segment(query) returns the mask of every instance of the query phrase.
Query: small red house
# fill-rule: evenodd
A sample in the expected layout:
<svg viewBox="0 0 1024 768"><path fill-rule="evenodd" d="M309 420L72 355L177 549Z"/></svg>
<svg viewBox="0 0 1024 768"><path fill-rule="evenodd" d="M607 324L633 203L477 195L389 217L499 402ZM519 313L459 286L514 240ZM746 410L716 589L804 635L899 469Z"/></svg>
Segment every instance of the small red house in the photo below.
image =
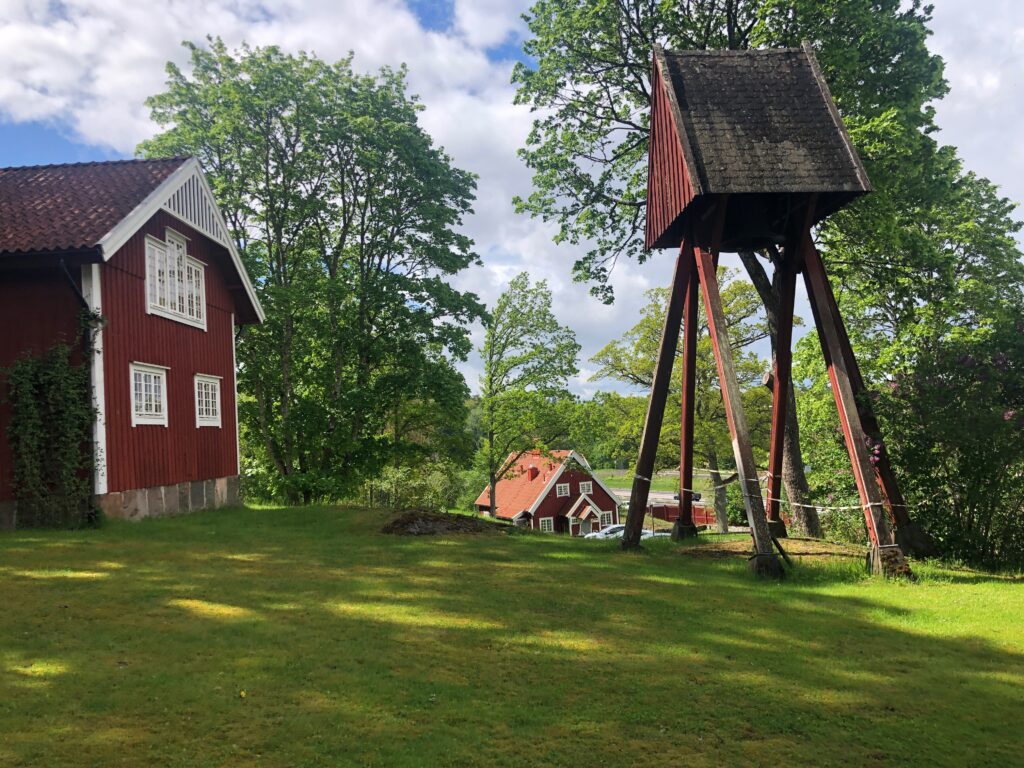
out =
<svg viewBox="0 0 1024 768"><path fill-rule="evenodd" d="M89 362L92 393L98 416L94 426L96 465L93 488L99 505L112 517L140 518L237 503L239 470L234 343L236 326L263 321L263 312L229 232L196 159L168 158L0 169L0 328L0 368L22 356L75 340L83 307L103 316L95 343L96 353ZM0 525L12 526L16 513L11 482L11 454L5 435L10 411L0 404Z"/></svg>
<svg viewBox="0 0 1024 768"><path fill-rule="evenodd" d="M495 517L538 530L580 536L619 522L618 507L620 502L617 496L594 474L585 458L574 451L553 451L548 454L531 451L518 456L510 455L507 460L516 464L496 486L496 512L490 509L489 485L477 498L476 507L481 514Z"/></svg>

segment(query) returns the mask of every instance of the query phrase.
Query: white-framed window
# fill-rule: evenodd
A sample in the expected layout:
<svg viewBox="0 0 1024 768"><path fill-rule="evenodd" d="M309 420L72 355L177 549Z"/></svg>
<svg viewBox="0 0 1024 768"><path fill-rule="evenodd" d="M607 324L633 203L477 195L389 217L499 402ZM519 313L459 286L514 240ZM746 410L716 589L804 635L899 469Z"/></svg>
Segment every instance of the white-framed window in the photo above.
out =
<svg viewBox="0 0 1024 768"><path fill-rule="evenodd" d="M132 410L132 426L145 425L157 425L168 426L167 396L167 368L149 364L133 362L130 367Z"/></svg>
<svg viewBox="0 0 1024 768"><path fill-rule="evenodd" d="M194 378L196 421L197 428L204 427L221 427L222 423L221 416L221 377L203 374L196 374Z"/></svg>
<svg viewBox="0 0 1024 768"><path fill-rule="evenodd" d="M205 276L203 263L187 255L188 239L171 229L166 229L165 242L148 235L145 243L146 265L146 288L148 312L206 329L205 302Z"/></svg>
<svg viewBox="0 0 1024 768"><path fill-rule="evenodd" d="M579 492L582 494L593 494L593 481L581 481L579 484Z"/></svg>
<svg viewBox="0 0 1024 768"><path fill-rule="evenodd" d="M570 494L570 483L557 483L556 486L556 497L559 498L568 497Z"/></svg>
<svg viewBox="0 0 1024 768"><path fill-rule="evenodd" d="M553 532L553 518L549 517L544 517L539 519L539 528L541 532Z"/></svg>
<svg viewBox="0 0 1024 768"><path fill-rule="evenodd" d="M613 517L612 512L600 512L600 526L602 529L608 526L612 525L612 521Z"/></svg>

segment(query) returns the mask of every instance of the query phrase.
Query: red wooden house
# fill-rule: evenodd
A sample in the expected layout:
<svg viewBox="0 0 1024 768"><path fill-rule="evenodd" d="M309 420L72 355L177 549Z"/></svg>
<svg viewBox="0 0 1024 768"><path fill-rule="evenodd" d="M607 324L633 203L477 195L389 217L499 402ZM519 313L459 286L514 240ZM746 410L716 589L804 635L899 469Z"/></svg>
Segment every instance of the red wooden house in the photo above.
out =
<svg viewBox="0 0 1024 768"><path fill-rule="evenodd" d="M81 311L86 307L103 317L90 367L92 393L98 417L93 428L97 458L93 487L99 505L112 517L139 518L237 503L239 470L234 343L236 326L262 321L262 310L210 189L195 158L171 158L0 169L0 328L0 368L10 365L17 357L75 340ZM11 454L5 437L9 411L0 405L0 524L13 525L15 510L11 482Z"/></svg>
<svg viewBox="0 0 1024 768"><path fill-rule="evenodd" d="M515 524L546 532L565 533L576 537L619 522L618 507L620 502L617 496L594 474L585 458L574 451L563 450L542 454L538 451L527 452L517 457L510 455L507 460L516 464L496 486L496 512L490 509L489 485L476 500L477 510L482 514L510 521Z"/></svg>

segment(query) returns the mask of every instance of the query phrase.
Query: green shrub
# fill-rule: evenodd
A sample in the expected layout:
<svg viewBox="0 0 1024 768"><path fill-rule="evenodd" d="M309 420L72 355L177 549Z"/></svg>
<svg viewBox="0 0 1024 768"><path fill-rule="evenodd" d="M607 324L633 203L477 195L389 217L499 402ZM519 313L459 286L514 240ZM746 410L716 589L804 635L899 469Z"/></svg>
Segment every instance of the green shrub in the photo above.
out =
<svg viewBox="0 0 1024 768"><path fill-rule="evenodd" d="M13 486L17 507L17 527L78 527L97 524L100 516L92 500L92 477L95 461L92 428L96 415L91 396L89 365L73 363L71 346L59 344L40 355L24 355L4 371L4 396L12 411L6 434L12 453ZM82 325L83 349L86 359L92 354L92 315L85 314Z"/></svg>
<svg viewBox="0 0 1024 768"><path fill-rule="evenodd" d="M456 506L463 492L462 470L450 463L441 462L416 466L389 466L384 468L378 477L366 483L366 491L370 505L400 509L416 507L437 511L442 511Z"/></svg>

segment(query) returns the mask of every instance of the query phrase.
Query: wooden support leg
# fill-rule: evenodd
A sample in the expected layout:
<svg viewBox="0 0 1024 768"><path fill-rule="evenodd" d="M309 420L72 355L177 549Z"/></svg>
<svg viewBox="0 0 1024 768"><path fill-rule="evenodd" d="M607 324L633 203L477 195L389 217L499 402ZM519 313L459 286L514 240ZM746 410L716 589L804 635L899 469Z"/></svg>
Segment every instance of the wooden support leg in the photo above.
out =
<svg viewBox="0 0 1024 768"><path fill-rule="evenodd" d="M875 481L871 459L872 454L871 441L864 429L857 403L857 395L851 375L849 363L853 351L847 354L843 347L845 331L834 301L829 300L830 289L824 268L808 230L803 241L803 258L805 281L846 443L872 546L868 562L873 571L893 575L910 575L910 570L895 540L884 511L878 485Z"/></svg>
<svg viewBox="0 0 1024 768"><path fill-rule="evenodd" d="M786 527L781 517L779 500L782 488L782 469L786 421L789 401L788 392L791 376L791 351L796 275L796 265L788 258L779 264L781 283L778 323L772 380L773 386L769 464L767 515L769 530L777 538L786 537Z"/></svg>
<svg viewBox="0 0 1024 768"><path fill-rule="evenodd" d="M746 513L754 541L755 554L750 561L752 570L759 575L781 578L784 574L781 563L774 551L767 523L739 386L736 376L716 274L714 258L710 252L697 250L697 268L719 375L719 381L728 421Z"/></svg>
<svg viewBox="0 0 1024 768"><path fill-rule="evenodd" d="M683 309L683 337L681 383L681 428L679 516L673 527L672 538L676 540L693 537L698 533L692 517L692 499L694 454L695 374L698 327L698 280L692 248L688 253L690 261L689 279L686 285Z"/></svg>
<svg viewBox="0 0 1024 768"><path fill-rule="evenodd" d="M676 263L663 330L641 442L640 451L636 467L622 542L622 549L634 548L639 545L660 435L681 323L684 298L684 289L689 283L694 259L692 243L687 238L683 243Z"/></svg>
<svg viewBox="0 0 1024 768"><path fill-rule="evenodd" d="M857 407L865 432L875 440L876 460L873 465L874 474L881 490L883 503L895 525L895 540L905 554L926 557L935 556L938 552L936 543L919 524L910 517L909 511L898 485L885 444L881 439L881 432L869 400L866 396L867 389L854 354L845 325L838 327L841 343L854 390L857 395ZM825 298L832 312L839 316L837 303L830 284L826 281Z"/></svg>

